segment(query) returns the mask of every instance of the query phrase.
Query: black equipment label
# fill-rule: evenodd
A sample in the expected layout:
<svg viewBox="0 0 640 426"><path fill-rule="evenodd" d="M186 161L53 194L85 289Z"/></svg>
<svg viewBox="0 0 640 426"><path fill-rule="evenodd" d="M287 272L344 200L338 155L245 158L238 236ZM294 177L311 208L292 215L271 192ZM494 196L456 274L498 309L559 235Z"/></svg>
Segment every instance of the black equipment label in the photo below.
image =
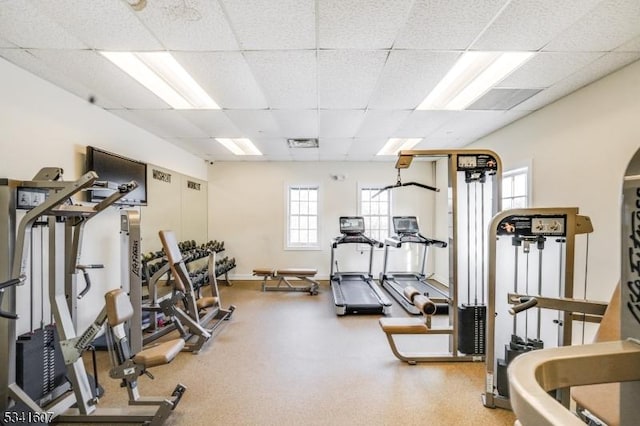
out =
<svg viewBox="0 0 640 426"><path fill-rule="evenodd" d="M171 174L155 169L152 170L152 175L154 179L168 183L171 183Z"/></svg>
<svg viewBox="0 0 640 426"><path fill-rule="evenodd" d="M497 235L528 236L566 236L566 215L532 215L530 216L510 216L505 218L498 224Z"/></svg>
<svg viewBox="0 0 640 426"><path fill-rule="evenodd" d="M496 171L498 163L496 159L492 156L487 154L462 154L457 156L457 171Z"/></svg>
<svg viewBox="0 0 640 426"><path fill-rule="evenodd" d="M201 184L191 181L188 180L187 183L187 188L192 189L199 191L200 191Z"/></svg>

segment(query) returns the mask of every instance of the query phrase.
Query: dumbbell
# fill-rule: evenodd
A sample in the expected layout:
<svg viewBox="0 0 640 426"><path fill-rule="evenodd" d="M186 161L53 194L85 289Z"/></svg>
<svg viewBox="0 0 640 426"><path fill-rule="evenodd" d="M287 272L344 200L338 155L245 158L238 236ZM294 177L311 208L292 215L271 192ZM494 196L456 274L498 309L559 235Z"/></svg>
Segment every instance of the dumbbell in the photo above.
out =
<svg viewBox="0 0 640 426"><path fill-rule="evenodd" d="M432 301L426 296L420 293L416 288L411 286L407 286L404 290L404 296L416 307L419 311L428 316L435 314L437 309L436 304Z"/></svg>

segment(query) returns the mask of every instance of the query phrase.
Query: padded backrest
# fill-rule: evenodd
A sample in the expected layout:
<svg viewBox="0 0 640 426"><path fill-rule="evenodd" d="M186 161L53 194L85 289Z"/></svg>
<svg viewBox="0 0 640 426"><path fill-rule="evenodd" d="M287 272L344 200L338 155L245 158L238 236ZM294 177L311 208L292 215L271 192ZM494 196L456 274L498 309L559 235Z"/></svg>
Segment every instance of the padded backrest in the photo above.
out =
<svg viewBox="0 0 640 426"><path fill-rule="evenodd" d="M610 302L604 314L595 337L595 342L615 341L621 339L620 322L620 308L621 290L619 282L615 289Z"/></svg>
<svg viewBox="0 0 640 426"><path fill-rule="evenodd" d="M110 291L105 294L105 298L107 317L108 326L114 327L125 322L133 316L133 307L127 294L123 289L119 288Z"/></svg>
<svg viewBox="0 0 640 426"><path fill-rule="evenodd" d="M168 259L172 273L174 277L174 284L179 291L185 292L186 285L190 285L188 271L185 264L182 260L182 254L178 246L178 242L174 232L169 230L159 230L159 236Z"/></svg>

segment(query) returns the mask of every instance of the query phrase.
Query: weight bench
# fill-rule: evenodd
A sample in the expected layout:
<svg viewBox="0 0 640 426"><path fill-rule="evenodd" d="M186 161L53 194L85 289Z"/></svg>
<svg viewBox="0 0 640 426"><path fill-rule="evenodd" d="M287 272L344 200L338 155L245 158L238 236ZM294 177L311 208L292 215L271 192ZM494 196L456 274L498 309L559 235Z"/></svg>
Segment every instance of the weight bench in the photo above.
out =
<svg viewBox="0 0 640 426"><path fill-rule="evenodd" d="M253 276L258 276L263 278L262 285L262 291L283 291L308 292L312 295L317 295L318 291L319 283L312 278L317 274L317 269L284 269L262 268L257 268L253 270ZM296 278L309 284L305 286L296 286L292 285L288 278ZM273 280L278 279L276 286L267 286L267 280Z"/></svg>
<svg viewBox="0 0 640 426"><path fill-rule="evenodd" d="M445 357L416 353L406 353L400 352L393 337L395 335L441 334L451 334L452 330L451 326L434 328L431 325L431 316L436 313L437 307L435 303L412 286L407 286L404 290L404 295L422 314L423 318L379 318L379 324L386 335L392 351L397 358L412 365L422 361L436 361L434 360L447 361L456 359L452 357Z"/></svg>

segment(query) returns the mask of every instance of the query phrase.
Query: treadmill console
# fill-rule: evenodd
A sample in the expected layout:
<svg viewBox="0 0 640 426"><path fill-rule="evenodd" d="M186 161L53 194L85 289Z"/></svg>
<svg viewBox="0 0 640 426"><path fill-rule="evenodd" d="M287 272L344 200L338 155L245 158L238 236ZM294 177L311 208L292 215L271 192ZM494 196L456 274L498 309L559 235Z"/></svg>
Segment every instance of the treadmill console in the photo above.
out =
<svg viewBox="0 0 640 426"><path fill-rule="evenodd" d="M398 236L412 234L414 235L419 233L419 228L417 218L414 216L394 216L393 221L394 231Z"/></svg>
<svg viewBox="0 0 640 426"><path fill-rule="evenodd" d="M362 235L365 231L364 218L357 216L351 216L347 217L340 217L340 232L345 235Z"/></svg>

